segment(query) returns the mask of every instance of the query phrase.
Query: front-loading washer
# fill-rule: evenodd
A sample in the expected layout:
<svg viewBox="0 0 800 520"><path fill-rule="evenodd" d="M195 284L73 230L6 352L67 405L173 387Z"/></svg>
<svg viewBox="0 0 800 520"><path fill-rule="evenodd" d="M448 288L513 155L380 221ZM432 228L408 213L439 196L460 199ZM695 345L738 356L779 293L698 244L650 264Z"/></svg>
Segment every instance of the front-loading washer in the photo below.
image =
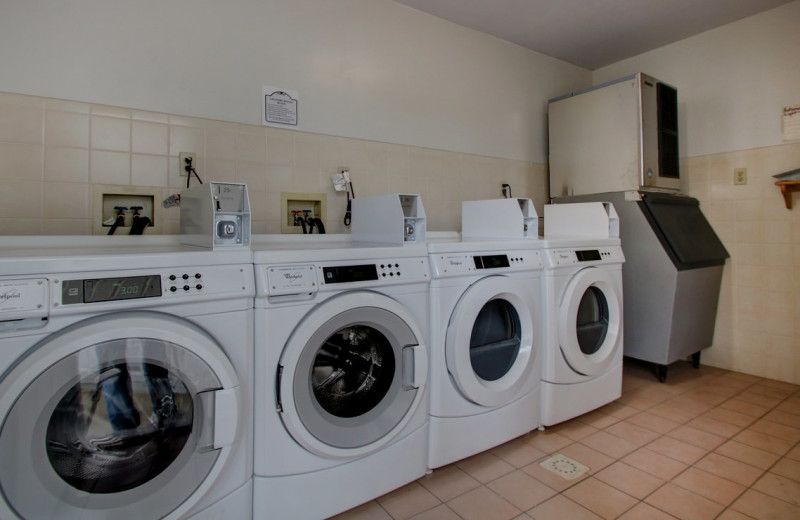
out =
<svg viewBox="0 0 800 520"><path fill-rule="evenodd" d="M250 250L209 251L179 244L178 237L8 237L0 239L0 442L0 518L98 519L119 518L249 518L252 513L252 431L253 297L255 293Z"/></svg>
<svg viewBox="0 0 800 520"><path fill-rule="evenodd" d="M543 273L544 315L544 344L542 372L542 426L550 426L578 416L612 402L621 396L623 351L623 328L622 266L624 259L619 238L590 238L550 238L542 241L545 266Z"/></svg>
<svg viewBox="0 0 800 520"><path fill-rule="evenodd" d="M461 241L431 233L428 244L432 275L430 290L430 445L428 461L429 468L436 468L486 450L539 427L541 352L541 274L543 265L537 240Z"/></svg>
<svg viewBox="0 0 800 520"><path fill-rule="evenodd" d="M425 245L385 246L353 244L350 235L252 236L257 292L256 304L254 518L317 519L332 516L413 481L426 473L428 400L427 395L427 291L430 275Z"/></svg>

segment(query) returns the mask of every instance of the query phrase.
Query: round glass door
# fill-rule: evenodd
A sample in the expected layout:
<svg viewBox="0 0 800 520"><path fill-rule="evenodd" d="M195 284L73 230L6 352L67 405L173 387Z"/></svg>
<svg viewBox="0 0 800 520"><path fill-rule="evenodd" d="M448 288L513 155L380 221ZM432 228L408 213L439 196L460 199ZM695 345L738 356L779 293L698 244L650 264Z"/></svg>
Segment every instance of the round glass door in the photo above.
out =
<svg viewBox="0 0 800 520"><path fill-rule="evenodd" d="M214 339L192 324L154 313L134 312L86 320L43 339L0 383L0 485L5 503L22 518L96 519L103 518L162 517L196 499L193 495L219 461L221 451L213 446L214 391L239 382Z"/></svg>
<svg viewBox="0 0 800 520"><path fill-rule="evenodd" d="M297 326L284 348L280 363L279 386L283 422L292 436L308 450L325 456L347 458L373 452L392 440L410 419L424 396L419 390L427 376L427 352L415 323L404 307L390 298L375 293L353 292L328 300L305 317Z"/></svg>
<svg viewBox="0 0 800 520"><path fill-rule="evenodd" d="M539 287L535 282L521 284L519 279L501 276L491 276L477 281L464 292L451 315L446 334L445 351L448 371L460 392L471 401L484 406L496 406L508 403L520 397L536 376L531 368L535 360L534 336L535 322L539 317L534 297L539 294Z"/></svg>
<svg viewBox="0 0 800 520"><path fill-rule="evenodd" d="M613 361L615 353L622 348L620 341L622 330L622 296L618 287L608 270L597 268L585 268L572 277L564 291L558 311L558 337L561 351L565 360L574 371L583 375L592 376L603 372Z"/></svg>

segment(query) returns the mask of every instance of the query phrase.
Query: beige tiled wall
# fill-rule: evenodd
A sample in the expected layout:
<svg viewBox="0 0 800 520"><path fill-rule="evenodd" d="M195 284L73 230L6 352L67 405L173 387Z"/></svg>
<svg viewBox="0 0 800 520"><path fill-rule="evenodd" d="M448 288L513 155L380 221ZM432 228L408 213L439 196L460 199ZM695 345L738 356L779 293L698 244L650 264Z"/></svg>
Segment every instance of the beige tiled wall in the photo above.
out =
<svg viewBox="0 0 800 520"><path fill-rule="evenodd" d="M326 226L329 232L345 232L342 222L346 200L344 193L334 193L330 176L341 166L349 166L357 196L403 192L421 194L428 218L428 230L459 229L461 201L501 196L501 183L511 184L513 196L533 198L540 215L547 196L546 165L406 146L140 111L132 109L0 93L0 235L91 234L93 219L91 198L94 184L156 186L164 198L181 190L187 179L179 176L178 153L195 152L198 156L198 172L203 180L244 182L248 185L253 213L253 230L257 233L280 233L280 192L326 193L328 212ZM171 234L178 230L178 209L166 209L163 230Z"/></svg>
<svg viewBox="0 0 800 520"><path fill-rule="evenodd" d="M704 211L731 254L724 271L714 346L703 353L704 361L719 367L800 384L800 194L793 195L793 210L786 209L783 199L772 175L800 167L800 143L795 142L777 146L690 158L683 163L682 175L687 181L686 188L689 194L698 198ZM747 168L748 184L741 186L733 185L734 168Z"/></svg>

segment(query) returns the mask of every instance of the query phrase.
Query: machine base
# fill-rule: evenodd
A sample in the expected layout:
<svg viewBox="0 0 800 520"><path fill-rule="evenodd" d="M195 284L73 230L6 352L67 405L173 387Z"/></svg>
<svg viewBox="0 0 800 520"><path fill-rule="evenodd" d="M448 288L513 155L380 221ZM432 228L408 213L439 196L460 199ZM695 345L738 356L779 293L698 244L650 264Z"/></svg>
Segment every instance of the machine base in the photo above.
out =
<svg viewBox="0 0 800 520"><path fill-rule="evenodd" d="M398 488L425 475L428 434L427 428L423 427L399 441L368 456L327 469L309 473L276 477L254 477L253 519L265 519L319 520L343 512Z"/></svg>
<svg viewBox="0 0 800 520"><path fill-rule="evenodd" d="M541 391L538 386L534 391L506 406L477 415L465 417L430 417L430 446L428 464L430 468L437 468L492 448L538 428L540 424Z"/></svg>
<svg viewBox="0 0 800 520"><path fill-rule="evenodd" d="M253 481L248 479L247 483L217 502L207 508L188 517L188 520L208 520L231 519L245 519L252 518L253 494Z"/></svg>
<svg viewBox="0 0 800 520"><path fill-rule="evenodd" d="M579 383L569 384L559 384L542 381L542 425L551 426L587 413L617 399L621 396L622 382L622 361L607 372L599 377Z"/></svg>

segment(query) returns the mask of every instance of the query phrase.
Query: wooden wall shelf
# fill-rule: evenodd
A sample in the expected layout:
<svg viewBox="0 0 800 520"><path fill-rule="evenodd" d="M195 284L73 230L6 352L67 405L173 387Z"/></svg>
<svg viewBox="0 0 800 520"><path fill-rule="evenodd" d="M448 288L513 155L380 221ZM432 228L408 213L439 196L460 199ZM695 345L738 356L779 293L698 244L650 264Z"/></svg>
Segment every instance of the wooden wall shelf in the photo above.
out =
<svg viewBox="0 0 800 520"><path fill-rule="evenodd" d="M787 209L792 209L792 193L800 190L800 180L793 180L791 181L776 181L775 184L780 187L784 200Z"/></svg>

